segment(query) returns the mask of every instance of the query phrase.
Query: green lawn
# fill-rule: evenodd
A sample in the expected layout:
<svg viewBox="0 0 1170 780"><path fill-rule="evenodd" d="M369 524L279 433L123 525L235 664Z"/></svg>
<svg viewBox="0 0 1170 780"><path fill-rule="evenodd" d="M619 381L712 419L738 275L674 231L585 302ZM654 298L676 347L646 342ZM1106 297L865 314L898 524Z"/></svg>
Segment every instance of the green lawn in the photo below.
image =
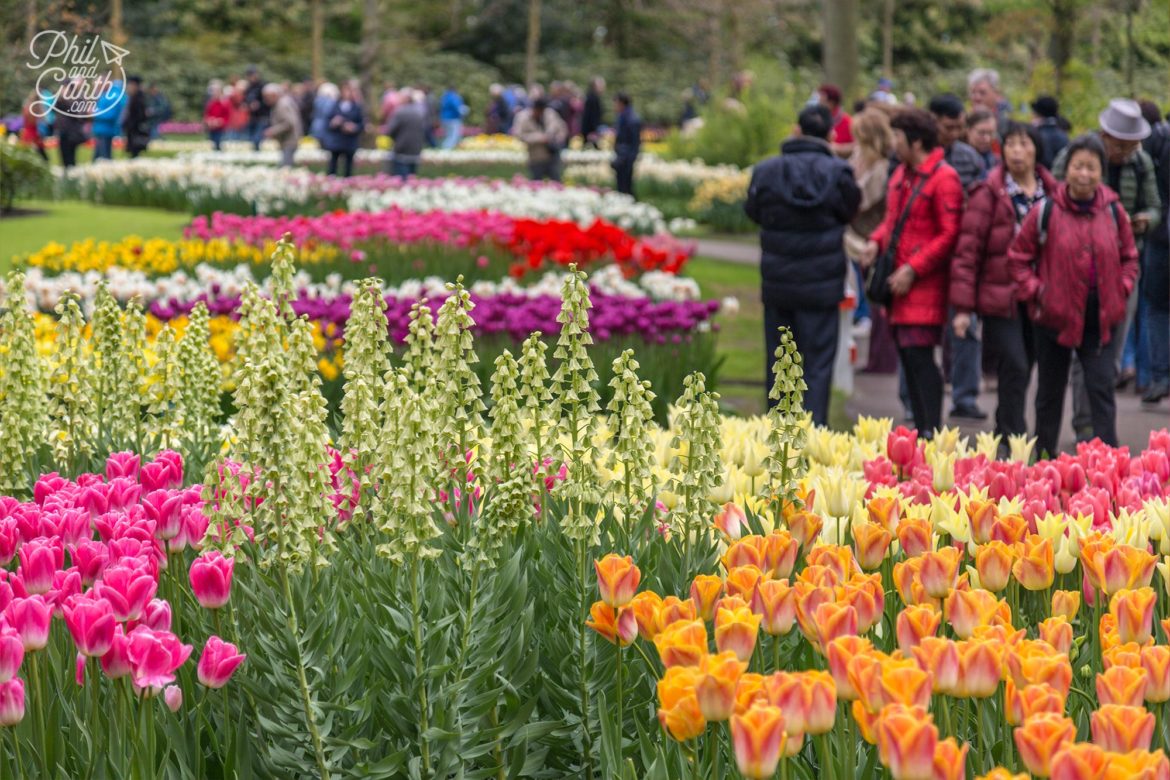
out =
<svg viewBox="0 0 1170 780"><path fill-rule="evenodd" d="M153 209L99 205L86 202L21 201L18 205L21 209L34 210L38 213L0 218L0 268L7 268L14 257L38 250L51 241L67 244L83 239L116 240L128 235L176 239L181 237L182 229L190 219L184 214Z"/></svg>

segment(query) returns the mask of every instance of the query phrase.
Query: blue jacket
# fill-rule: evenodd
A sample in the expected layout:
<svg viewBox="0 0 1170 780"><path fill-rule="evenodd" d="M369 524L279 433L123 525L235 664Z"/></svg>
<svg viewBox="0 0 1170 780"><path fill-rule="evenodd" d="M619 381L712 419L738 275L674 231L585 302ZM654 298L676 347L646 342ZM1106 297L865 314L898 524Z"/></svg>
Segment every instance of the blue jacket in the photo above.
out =
<svg viewBox="0 0 1170 780"><path fill-rule="evenodd" d="M122 116L127 103L127 95L123 81L114 81L107 90L97 101L97 113L92 122L92 134L96 137L116 137L122 134L123 130Z"/></svg>
<svg viewBox="0 0 1170 780"><path fill-rule="evenodd" d="M617 162L624 163L630 163L636 160L640 150L641 120L631 107L627 107L617 117L614 148Z"/></svg>
<svg viewBox="0 0 1170 780"><path fill-rule="evenodd" d="M440 105L440 119L444 121L462 119L464 106L463 100L455 90L448 90L443 94Z"/></svg>
<svg viewBox="0 0 1170 780"><path fill-rule="evenodd" d="M324 138L322 142L323 147L329 151L352 152L357 151L364 123L364 117L361 104L355 101L349 101L348 106L344 106L343 101L337 101L325 122ZM344 131L340 125L347 122L355 124L357 128L351 132ZM340 120L337 127L333 125L336 119Z"/></svg>
<svg viewBox="0 0 1170 780"><path fill-rule="evenodd" d="M309 135L317 140L324 148L327 124L337 103L336 99L324 95L320 95L314 98L312 117L309 128Z"/></svg>
<svg viewBox="0 0 1170 780"><path fill-rule="evenodd" d="M1044 118L1036 128L1041 140L1042 147L1038 152L1037 162L1051 170L1059 153L1069 144L1069 137L1059 126L1055 118Z"/></svg>
<svg viewBox="0 0 1170 780"><path fill-rule="evenodd" d="M784 142L780 156L768 158L754 167L745 204L746 215L760 226L762 292L765 305L802 309L835 308L843 297L848 262L844 250L843 236L846 226L853 220L862 197L850 166L833 154L827 142L819 139L798 137Z"/></svg>

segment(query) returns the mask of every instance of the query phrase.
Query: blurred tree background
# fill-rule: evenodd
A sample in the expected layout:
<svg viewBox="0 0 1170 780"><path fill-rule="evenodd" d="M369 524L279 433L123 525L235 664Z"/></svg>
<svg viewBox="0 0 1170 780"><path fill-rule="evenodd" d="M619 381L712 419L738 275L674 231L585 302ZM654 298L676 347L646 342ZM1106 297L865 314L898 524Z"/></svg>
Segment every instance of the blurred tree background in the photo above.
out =
<svg viewBox="0 0 1170 780"><path fill-rule="evenodd" d="M897 93L913 92L921 102L939 90L965 94L965 72L976 65L999 69L1007 97L1018 107L1039 92L1058 93L1073 124L1090 127L1109 96L1134 95L1165 103L1170 75L1170 3L1163 0L633 0L247 0L3 0L0 4L0 114L16 113L36 78L26 66L30 36L43 28L101 34L129 48L128 70L158 84L174 103L176 119L198 120L208 79L241 75L248 64L258 64L268 80L361 77L369 95L379 94L384 84L457 85L471 105L473 123L483 115L489 84L570 79L583 86L594 73L633 95L645 119L673 125L681 112L683 90L699 86L714 95L727 94L735 72L752 71L755 100L773 101L780 117L790 117L828 73L843 84L849 97L864 97L883 73L895 79Z"/></svg>

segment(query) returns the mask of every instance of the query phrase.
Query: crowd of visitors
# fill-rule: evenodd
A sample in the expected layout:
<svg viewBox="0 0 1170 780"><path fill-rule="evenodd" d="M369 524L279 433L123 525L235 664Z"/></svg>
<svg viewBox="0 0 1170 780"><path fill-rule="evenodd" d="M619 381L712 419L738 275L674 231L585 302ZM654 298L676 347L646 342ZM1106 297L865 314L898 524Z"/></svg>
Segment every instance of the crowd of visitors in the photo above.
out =
<svg viewBox="0 0 1170 780"><path fill-rule="evenodd" d="M832 372L838 346L838 309L847 284L864 290L857 331L871 334L868 371L899 371L906 415L927 438L942 425L946 375L951 387L951 418L983 420L988 416L976 403L984 377L994 378L998 396L993 425L1006 454L1009 436L1026 433L1026 395L1036 369L1035 432L1038 452L1057 452L1068 385L1073 384L1073 426L1078 442L1094 438L1117 446L1116 393L1134 384L1144 404L1155 405L1170 395L1170 128L1155 104L1115 98L1100 112L1097 131L1071 138L1055 97L1041 96L1031 103L1031 122L1016 121L1001 94L997 72L981 68L969 74L967 103L952 93L931 97L925 110L895 103L888 81L849 115L841 110L841 92L832 85L823 85L779 155L755 166L744 210L759 225L766 338L770 364L778 325L789 325L804 358L809 407L816 422L826 423Z"/></svg>

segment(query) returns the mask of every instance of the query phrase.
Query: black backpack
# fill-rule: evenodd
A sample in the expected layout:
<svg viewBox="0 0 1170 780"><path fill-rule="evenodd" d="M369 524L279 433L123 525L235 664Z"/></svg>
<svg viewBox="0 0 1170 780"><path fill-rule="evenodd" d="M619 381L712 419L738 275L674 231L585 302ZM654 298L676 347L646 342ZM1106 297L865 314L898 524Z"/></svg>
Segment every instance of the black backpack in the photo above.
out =
<svg viewBox="0 0 1170 780"><path fill-rule="evenodd" d="M1046 243L1048 235L1048 228L1053 202L1051 197L1046 197L1041 207L1041 211L1038 224L1039 231L1038 242L1040 247L1043 247ZM1118 201L1110 201L1110 211L1115 227L1119 229L1120 218Z"/></svg>

